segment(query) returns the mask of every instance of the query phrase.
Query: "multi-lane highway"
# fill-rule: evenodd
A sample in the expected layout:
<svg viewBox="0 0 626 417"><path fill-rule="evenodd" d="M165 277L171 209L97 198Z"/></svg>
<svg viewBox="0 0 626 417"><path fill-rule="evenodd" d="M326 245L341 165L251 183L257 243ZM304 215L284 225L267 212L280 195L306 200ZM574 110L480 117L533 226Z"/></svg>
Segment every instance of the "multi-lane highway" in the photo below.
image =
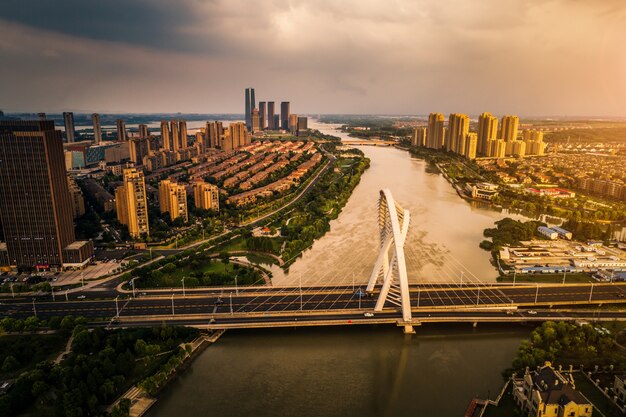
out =
<svg viewBox="0 0 626 417"><path fill-rule="evenodd" d="M292 288L260 287L238 289L228 288L181 292L148 291L144 292L118 294L111 290L69 294L57 293L55 299L5 298L1 300L0 311L1 316L25 317L35 314L41 318L71 314L84 316L93 321L100 320L137 325L165 321L197 325L210 324L216 326L235 327L240 324L264 326L279 323L297 321L310 323L349 320L384 322L396 322L400 316L393 305L387 305L384 311L371 316L378 294L366 294L356 286ZM412 285L410 291L413 316L415 321L452 321L456 318L463 321L513 320L537 316L526 312L537 308L615 304L626 302L626 283L606 284L528 285L499 285L463 286L458 284Z"/></svg>

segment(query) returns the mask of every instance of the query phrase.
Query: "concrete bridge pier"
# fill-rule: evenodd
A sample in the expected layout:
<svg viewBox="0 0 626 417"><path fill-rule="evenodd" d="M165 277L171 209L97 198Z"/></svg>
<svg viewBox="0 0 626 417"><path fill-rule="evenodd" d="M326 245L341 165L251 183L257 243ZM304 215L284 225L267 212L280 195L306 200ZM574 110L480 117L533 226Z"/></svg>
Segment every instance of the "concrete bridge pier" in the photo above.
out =
<svg viewBox="0 0 626 417"><path fill-rule="evenodd" d="M414 329L412 324L399 324L403 326L403 333L406 334L414 334L416 333Z"/></svg>

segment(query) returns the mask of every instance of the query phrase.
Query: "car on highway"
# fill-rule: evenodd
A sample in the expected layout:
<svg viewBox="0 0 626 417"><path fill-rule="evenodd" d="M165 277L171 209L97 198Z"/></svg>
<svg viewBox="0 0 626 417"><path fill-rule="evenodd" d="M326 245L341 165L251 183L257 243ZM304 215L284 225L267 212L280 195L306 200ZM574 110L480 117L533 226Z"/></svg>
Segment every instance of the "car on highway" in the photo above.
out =
<svg viewBox="0 0 626 417"><path fill-rule="evenodd" d="M528 309L527 314L532 315L537 315L537 311L533 310L529 310Z"/></svg>
<svg viewBox="0 0 626 417"><path fill-rule="evenodd" d="M85 295L81 295L76 298L78 299L84 299L87 297Z"/></svg>
<svg viewBox="0 0 626 417"><path fill-rule="evenodd" d="M618 293L615 295L619 298L623 298L625 297L624 293Z"/></svg>
<svg viewBox="0 0 626 417"><path fill-rule="evenodd" d="M220 298L218 298L215 302L216 305L220 305L224 303L224 301Z"/></svg>
<svg viewBox="0 0 626 417"><path fill-rule="evenodd" d="M374 314L370 312L367 312L363 314L365 315L363 316L368 317L374 317Z"/></svg>

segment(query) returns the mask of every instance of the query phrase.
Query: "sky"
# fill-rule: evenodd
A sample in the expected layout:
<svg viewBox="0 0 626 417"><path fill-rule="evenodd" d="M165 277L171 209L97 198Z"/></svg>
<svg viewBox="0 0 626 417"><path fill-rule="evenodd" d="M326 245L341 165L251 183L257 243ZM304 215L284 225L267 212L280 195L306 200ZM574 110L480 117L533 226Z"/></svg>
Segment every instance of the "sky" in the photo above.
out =
<svg viewBox="0 0 626 417"><path fill-rule="evenodd" d="M291 101L291 111L303 114L426 114L430 112L517 114L524 116L626 116L626 0L162 0L0 0L0 109L6 111L53 112L71 110L81 112L123 112L244 113L244 88L255 87L257 101Z"/></svg>

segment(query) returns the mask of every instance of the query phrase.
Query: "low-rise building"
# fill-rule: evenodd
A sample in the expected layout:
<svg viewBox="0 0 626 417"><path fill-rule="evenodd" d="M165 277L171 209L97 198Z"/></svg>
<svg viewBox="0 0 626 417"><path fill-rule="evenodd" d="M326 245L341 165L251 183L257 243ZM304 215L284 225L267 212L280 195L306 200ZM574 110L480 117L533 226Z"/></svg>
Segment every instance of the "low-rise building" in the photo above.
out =
<svg viewBox="0 0 626 417"><path fill-rule="evenodd" d="M544 366L532 372L526 371L522 378L512 378L513 396L516 403L525 415L535 417L546 417L550 416L561 417L591 417L593 412L593 405L582 393L575 389L574 381L572 377L554 369L550 362L545 362Z"/></svg>
<svg viewBox="0 0 626 417"><path fill-rule="evenodd" d="M552 240L556 240L558 237L558 233L554 230L550 228L543 226L539 226L537 230L539 234L540 234Z"/></svg>

